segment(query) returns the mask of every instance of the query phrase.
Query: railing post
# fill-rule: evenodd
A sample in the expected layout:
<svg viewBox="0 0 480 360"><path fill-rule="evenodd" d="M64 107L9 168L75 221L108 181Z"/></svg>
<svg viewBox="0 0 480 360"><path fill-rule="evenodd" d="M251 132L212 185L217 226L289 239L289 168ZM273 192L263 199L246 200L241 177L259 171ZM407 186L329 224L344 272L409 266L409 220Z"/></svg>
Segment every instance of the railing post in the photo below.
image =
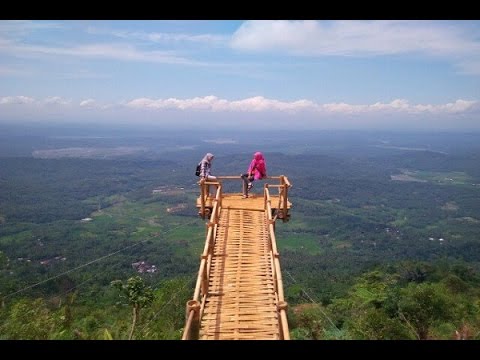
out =
<svg viewBox="0 0 480 360"><path fill-rule="evenodd" d="M202 296L207 294L208 292L208 285L207 266L207 261L208 255L202 255L202 261L205 261L205 266L203 267L202 278L201 284Z"/></svg>
<svg viewBox="0 0 480 360"><path fill-rule="evenodd" d="M202 219L205 219L205 179L201 179L200 182L201 194L200 198L201 206L201 213Z"/></svg>
<svg viewBox="0 0 480 360"><path fill-rule="evenodd" d="M200 321L200 303L196 300L189 300L186 305L186 323L188 328L186 329L184 334L182 340L198 340L199 335Z"/></svg>
<svg viewBox="0 0 480 360"><path fill-rule="evenodd" d="M284 340L290 340L290 338L286 313L288 307L288 303L285 301L279 301L277 307L278 310L280 314L281 339Z"/></svg>

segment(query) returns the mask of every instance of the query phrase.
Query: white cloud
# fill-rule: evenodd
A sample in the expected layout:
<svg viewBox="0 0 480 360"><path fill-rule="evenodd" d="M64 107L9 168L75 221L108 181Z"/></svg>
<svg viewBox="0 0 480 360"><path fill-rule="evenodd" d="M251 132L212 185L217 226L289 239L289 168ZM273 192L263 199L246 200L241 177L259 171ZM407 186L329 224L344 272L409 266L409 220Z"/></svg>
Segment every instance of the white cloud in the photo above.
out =
<svg viewBox="0 0 480 360"><path fill-rule="evenodd" d="M396 99L388 103L380 103L356 105L341 103L317 104L309 100L302 99L297 101L287 102L258 96L239 100L230 101L213 96L208 96L204 97L197 97L189 99L179 99L175 98L161 99L138 98L130 101L125 104L128 107L140 109L166 109L189 110L229 111L248 112L285 111L291 112L314 111L325 113L342 113L347 114L384 112L389 111L393 112L416 113L424 112L437 113L442 112L449 113L466 111L479 102L475 101L458 100L453 103L434 105L430 104L424 105L421 104L413 105L404 99Z"/></svg>
<svg viewBox="0 0 480 360"><path fill-rule="evenodd" d="M440 105L436 107L435 111L444 111L452 113L458 113L467 111L471 109L475 106L476 106L478 102L476 101L457 100L453 103L448 103L444 105Z"/></svg>
<svg viewBox="0 0 480 360"><path fill-rule="evenodd" d="M130 107L139 108L170 109L175 109L184 110L188 109L197 110L255 112L264 111L287 111L315 109L317 106L313 102L306 100L302 100L291 102L283 102L276 100L268 99L260 96L248 98L243 100L229 101L225 99L221 99L215 96L207 96L203 97L197 97L190 99L178 99L174 98L153 100L154 99L143 98L135 99L125 104Z"/></svg>
<svg viewBox="0 0 480 360"><path fill-rule="evenodd" d="M323 110L334 113L342 113L346 114L363 113L389 112L414 114L423 113L459 113L467 111L473 108L479 101L468 101L459 99L452 103L432 105L433 104L419 104L413 105L404 99L396 99L388 103L379 103L379 102L369 105L353 105L342 103L331 103L322 105Z"/></svg>
<svg viewBox="0 0 480 360"><path fill-rule="evenodd" d="M67 79L106 79L111 78L111 75L108 75L103 73L93 72L89 70L83 69L78 69L73 72L60 74L61 77Z"/></svg>
<svg viewBox="0 0 480 360"><path fill-rule="evenodd" d="M0 97L0 105L19 104L31 104L35 102L35 99L25 96L10 96L6 97Z"/></svg>
<svg viewBox="0 0 480 360"><path fill-rule="evenodd" d="M456 65L459 69L461 73L477 75L480 75L480 59L470 59L468 60L461 61L456 64Z"/></svg>
<svg viewBox="0 0 480 360"><path fill-rule="evenodd" d="M53 38L44 37L40 43L29 36L33 30L62 29L69 25L43 21L0 21L0 55L28 58L47 58L51 56L67 56L83 58L116 60L134 62L143 62L184 65L191 66L217 66L221 68L230 68L231 64L214 63L195 60L182 55L185 51L185 44L198 44L203 45L209 50L214 46L227 46L231 35L205 34L166 33L160 32L126 31L103 29L88 27L87 32L91 34L106 35L125 40L113 42L84 43L76 42L76 45L71 45L47 42ZM166 45L179 45L180 51L172 50L154 50L141 48L148 42L157 44L162 43ZM103 77L94 74L84 73L65 76L70 77Z"/></svg>
<svg viewBox="0 0 480 360"><path fill-rule="evenodd" d="M238 50L261 52L276 52L302 56L323 56L327 55L348 56L371 56L414 53L432 56L441 56L453 60L462 71L475 74L480 74L479 68L480 56L480 35L477 27L473 29L454 22L423 21L285 21L246 21L233 35L231 41L231 47Z"/></svg>
<svg viewBox="0 0 480 360"><path fill-rule="evenodd" d="M304 99L293 101L284 101L257 96L238 100L229 100L210 95L209 96L184 99L173 98L161 99L139 98L116 104L99 104L97 100L91 98L83 100L78 103L79 108L117 109L126 108L139 110L143 109L158 110L203 111L218 112L259 113L280 112L290 114L306 112L322 114L373 114L378 113L382 114L393 113L416 114L425 113L438 114L461 113L468 112L480 107L480 101L459 99L453 102L444 104L411 104L407 99L396 99L388 103L358 104L338 103L318 104L312 101ZM73 101L57 96L47 97L41 102L31 97L23 96L9 96L0 98L0 105L21 104L34 104L47 108L54 105L73 105Z"/></svg>
<svg viewBox="0 0 480 360"><path fill-rule="evenodd" d="M208 64L188 59L180 56L176 56L174 52L168 51L143 51L129 44L121 44L117 43L107 44L94 44L82 45L71 47L53 47L15 43L11 41L0 41L0 53L26 57L34 57L51 55L56 56L68 56L92 58L112 59L126 61L152 62L161 63L191 65L201 66Z"/></svg>
<svg viewBox="0 0 480 360"><path fill-rule="evenodd" d="M88 99L81 101L79 105L81 107L92 107L96 105L96 101L93 99Z"/></svg>
<svg viewBox="0 0 480 360"><path fill-rule="evenodd" d="M67 105L71 103L71 100L67 100L62 98L58 96L54 96L52 97L47 97L44 101L45 104L50 105Z"/></svg>
<svg viewBox="0 0 480 360"><path fill-rule="evenodd" d="M88 27L87 32L91 34L100 35L108 35L124 39L143 40L159 43L193 43L209 45L209 46L216 45L226 44L230 37L226 35L210 34L196 34L174 33L133 31L123 30L115 30L103 29L96 27Z"/></svg>
<svg viewBox="0 0 480 360"><path fill-rule="evenodd" d="M27 20L2 20L0 23L0 34L8 34L9 36L16 35L23 35L28 32L36 30L53 29L59 29L63 27L61 24L53 22L44 21L40 22Z"/></svg>
<svg viewBox="0 0 480 360"><path fill-rule="evenodd" d="M213 96L197 97L186 99L171 98L161 99L139 98L120 103L102 104L92 98L76 102L70 102L60 97L51 97L41 101L25 96L0 97L0 121L43 119L70 121L81 121L134 124L155 124L171 128L180 128L193 129L207 125L219 128L232 129L253 125L257 128L266 129L273 127L280 129L323 129L394 128L413 129L417 128L428 129L434 128L451 129L480 129L480 102L460 99L446 104L411 104L407 99L396 99L388 103L358 104L339 103L318 104L309 100L285 101L258 96L237 100L228 100ZM59 108L58 104L67 105Z"/></svg>

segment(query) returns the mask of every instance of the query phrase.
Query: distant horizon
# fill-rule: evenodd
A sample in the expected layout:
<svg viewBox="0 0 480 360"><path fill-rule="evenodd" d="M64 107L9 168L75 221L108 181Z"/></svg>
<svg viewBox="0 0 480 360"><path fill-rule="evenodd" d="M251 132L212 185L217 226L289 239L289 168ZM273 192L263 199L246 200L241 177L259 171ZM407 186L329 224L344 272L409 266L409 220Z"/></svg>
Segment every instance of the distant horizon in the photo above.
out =
<svg viewBox="0 0 480 360"><path fill-rule="evenodd" d="M227 130L312 129L461 129L468 131L480 128L480 21L424 20L176 20L122 20L0 20L0 123L40 121L55 121L73 125L80 122L118 126L122 124L156 126L181 129L220 128Z"/></svg>
<svg viewBox="0 0 480 360"><path fill-rule="evenodd" d="M426 134L436 135L449 134L480 135L480 129L472 129L454 128L450 129L428 128L357 128L305 129L297 127L289 129L281 128L272 128L265 132L263 131L254 133L248 128L242 129L191 127L166 127L160 124L138 124L124 123L116 124L77 122L68 123L55 121L28 121L24 122L0 122L0 138L9 134L9 132L14 132L16 136L41 135L73 137L109 137L142 136L153 137L171 134L177 136L184 134L191 136L223 136L233 138L237 135L260 138L271 135L283 135L289 138L299 136L321 134Z"/></svg>

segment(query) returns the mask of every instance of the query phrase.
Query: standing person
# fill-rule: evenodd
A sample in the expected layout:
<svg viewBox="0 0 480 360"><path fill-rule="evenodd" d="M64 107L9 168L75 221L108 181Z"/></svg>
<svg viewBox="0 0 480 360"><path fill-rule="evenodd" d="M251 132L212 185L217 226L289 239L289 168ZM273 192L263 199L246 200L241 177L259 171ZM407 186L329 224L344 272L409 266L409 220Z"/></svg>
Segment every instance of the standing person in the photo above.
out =
<svg viewBox="0 0 480 360"><path fill-rule="evenodd" d="M249 190L253 187L253 181L262 179L267 176L266 163L263 154L260 152L255 152L252 160L248 168L247 173L242 174L241 177L244 181L243 192L243 198L248 198L248 194Z"/></svg>
<svg viewBox="0 0 480 360"><path fill-rule="evenodd" d="M217 180L216 176L211 175L211 171L212 161L214 159L214 155L211 153L207 153L199 163L200 167L200 173L199 175L201 179L205 179L205 181L215 181ZM210 186L208 184L207 186L207 196L209 196L209 190Z"/></svg>

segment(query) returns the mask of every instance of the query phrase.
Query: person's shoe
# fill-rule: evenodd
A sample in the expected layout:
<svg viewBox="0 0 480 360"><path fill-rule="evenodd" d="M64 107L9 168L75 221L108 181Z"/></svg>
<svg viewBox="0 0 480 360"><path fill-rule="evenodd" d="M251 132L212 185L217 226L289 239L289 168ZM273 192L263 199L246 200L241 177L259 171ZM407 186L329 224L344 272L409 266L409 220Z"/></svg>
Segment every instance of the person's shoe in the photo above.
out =
<svg viewBox="0 0 480 360"><path fill-rule="evenodd" d="M248 195L242 195L242 199L244 199L248 198Z"/></svg>

